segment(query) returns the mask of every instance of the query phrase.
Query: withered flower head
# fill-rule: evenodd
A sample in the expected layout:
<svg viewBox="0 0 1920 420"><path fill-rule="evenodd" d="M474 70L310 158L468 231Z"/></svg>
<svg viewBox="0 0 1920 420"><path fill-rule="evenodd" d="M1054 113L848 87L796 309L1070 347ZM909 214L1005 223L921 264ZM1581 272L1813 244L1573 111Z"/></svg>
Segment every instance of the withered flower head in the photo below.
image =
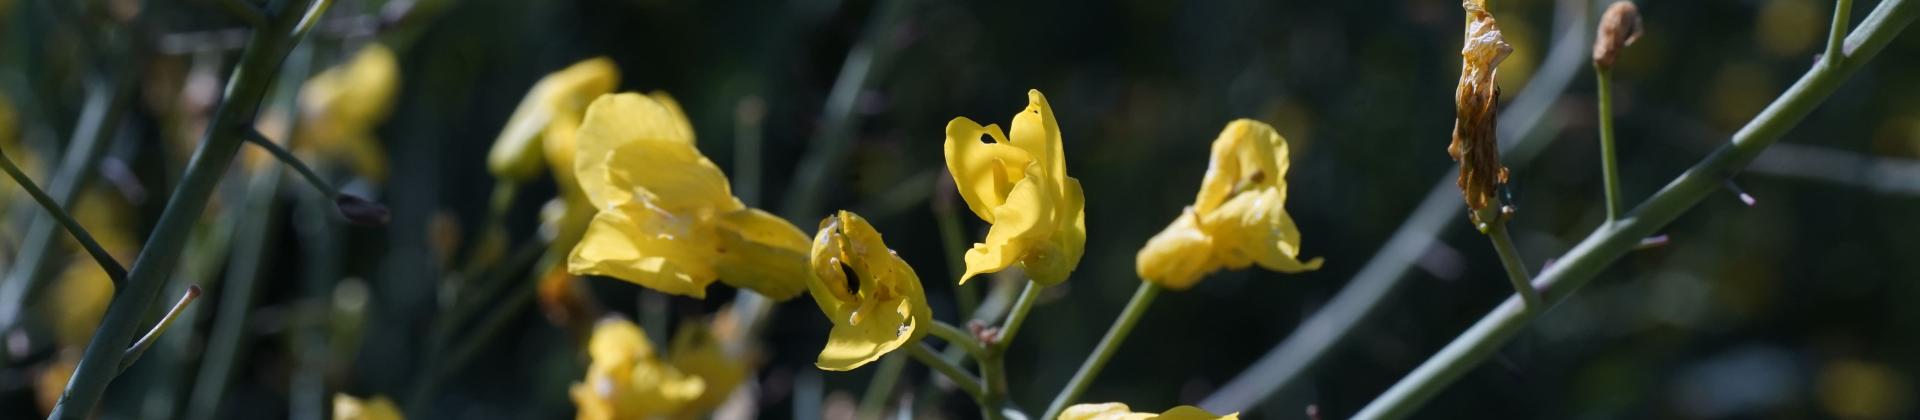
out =
<svg viewBox="0 0 1920 420"><path fill-rule="evenodd" d="M1467 0L1462 4L1468 15L1462 58L1462 71L1456 90L1456 123L1448 150L1453 159L1461 163L1461 171L1457 182L1469 207L1474 210L1486 209L1495 198L1498 186L1507 183L1508 170L1500 164L1496 132L1496 111L1500 91L1495 83L1499 63L1511 53L1512 47L1505 42L1491 14L1486 10L1484 0Z"/></svg>
<svg viewBox="0 0 1920 420"><path fill-rule="evenodd" d="M1641 20L1636 7L1632 2L1623 0L1613 3L1604 14L1598 27L1592 57L1594 65L1602 70L1611 68L1620 50L1634 43L1642 33Z"/></svg>

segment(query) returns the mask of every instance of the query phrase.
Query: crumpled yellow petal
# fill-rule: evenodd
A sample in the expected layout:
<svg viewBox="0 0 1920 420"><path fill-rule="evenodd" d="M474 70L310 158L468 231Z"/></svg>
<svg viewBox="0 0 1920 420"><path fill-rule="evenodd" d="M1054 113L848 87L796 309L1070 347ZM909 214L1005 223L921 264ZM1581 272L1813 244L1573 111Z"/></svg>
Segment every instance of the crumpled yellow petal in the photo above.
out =
<svg viewBox="0 0 1920 420"><path fill-rule="evenodd" d="M333 400L333 420L400 420L404 419L397 407L391 400L383 396L377 396L363 400L346 394L336 393Z"/></svg>
<svg viewBox="0 0 1920 420"><path fill-rule="evenodd" d="M606 209L594 216L580 242L574 247L568 262L569 272L584 275L602 275L626 280L665 293L704 298L705 288L718 278L714 268L718 239L708 223L683 215L676 215L643 201L625 203L611 209Z"/></svg>
<svg viewBox="0 0 1920 420"><path fill-rule="evenodd" d="M1307 262L1299 262L1300 234L1296 225L1279 203L1284 203L1284 194L1275 188L1264 188L1258 191L1244 193L1228 201L1203 221L1208 231L1217 233L1216 253L1229 269L1242 269L1255 262L1267 269L1287 273L1294 273L1318 269L1323 261L1319 257Z"/></svg>
<svg viewBox="0 0 1920 420"><path fill-rule="evenodd" d="M1220 416L1192 406L1178 406L1163 413L1159 414L1133 412L1125 403L1103 403L1077 404L1070 406L1060 414L1059 420L1205 420L1238 419L1238 412Z"/></svg>
<svg viewBox="0 0 1920 420"><path fill-rule="evenodd" d="M821 228L814 238L811 260L814 276L809 277L808 290L834 326L815 366L825 370L844 371L860 367L899 347L915 343L927 333L922 322L931 319L931 312L916 274L903 260L886 247L880 235L862 218L850 212L841 211L822 222Z"/></svg>
<svg viewBox="0 0 1920 420"><path fill-rule="evenodd" d="M811 244L807 236L787 220L761 210L748 208L722 214L716 219L718 236L719 256L716 267L721 282L740 288L750 289L776 300L791 299L806 290L806 279L810 274L809 254Z"/></svg>
<svg viewBox="0 0 1920 420"><path fill-rule="evenodd" d="M609 318L597 323L589 343L589 354L592 359L584 381L573 385L568 391L578 408L577 419L628 419L669 415L680 411L703 394L708 387L702 378L684 373L657 360L642 330L632 322L617 318Z"/></svg>
<svg viewBox="0 0 1920 420"><path fill-rule="evenodd" d="M683 322L672 340L669 364L678 371L701 379L705 385L699 397L687 403L679 410L682 418L693 418L703 415L723 404L736 387L743 382L749 373L746 364L738 358L728 356L713 331L702 322Z"/></svg>
<svg viewBox="0 0 1920 420"><path fill-rule="evenodd" d="M544 77L536 83L515 109L490 151L488 158L488 170L497 177L510 180L526 180L539 175L544 153L555 149L543 147L543 138L554 124L578 125L581 116L591 100L613 91L619 80L618 68L610 58L598 57L579 62ZM557 174L571 172L572 166L564 166L553 172Z"/></svg>
<svg viewBox="0 0 1920 420"><path fill-rule="evenodd" d="M1042 93L1036 89L1030 89L1028 93L1029 99L1028 107L1013 117L1010 132L1013 145L1027 151L1035 161L1041 162L1047 175L1045 179L1050 180L1056 190L1064 189L1067 180L1061 133L1051 107Z"/></svg>
<svg viewBox="0 0 1920 420"><path fill-rule="evenodd" d="M1054 234L1054 195L1050 189L1039 163L1030 163L1027 168L1027 177L1020 180L1006 196L1005 202L993 209L992 225L984 242L976 244L965 253L966 271L959 280L961 285L979 273L1000 271L1026 257L1029 251Z"/></svg>
<svg viewBox="0 0 1920 420"><path fill-rule="evenodd" d="M705 206L722 212L742 207L732 196L724 174L695 148L684 116L653 98L631 93L602 95L589 106L576 140L575 174L582 190L593 204L604 211L621 203L641 198L656 200L656 205L672 210L680 210Z"/></svg>
<svg viewBox="0 0 1920 420"><path fill-rule="evenodd" d="M944 148L947 165L956 182L957 191L978 217L991 223L994 219L993 209L1001 205L1014 186L1015 182L1025 177L1025 169L1034 160L1027 150L1013 146L997 125L981 126L972 120L962 117L949 121ZM984 143L981 139L985 134L996 142Z"/></svg>
<svg viewBox="0 0 1920 420"><path fill-rule="evenodd" d="M1138 253L1136 259L1136 271L1141 278L1172 290L1187 290L1207 274L1219 268L1219 264L1213 256L1214 241L1211 236L1200 230L1194 210L1190 206L1175 222L1151 238Z"/></svg>

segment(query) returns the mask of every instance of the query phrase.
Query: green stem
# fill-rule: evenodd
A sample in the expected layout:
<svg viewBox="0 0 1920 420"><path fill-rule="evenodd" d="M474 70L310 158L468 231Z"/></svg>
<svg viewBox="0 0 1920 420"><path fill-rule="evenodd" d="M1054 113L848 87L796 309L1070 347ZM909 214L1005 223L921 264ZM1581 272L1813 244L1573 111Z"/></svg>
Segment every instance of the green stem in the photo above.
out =
<svg viewBox="0 0 1920 420"><path fill-rule="evenodd" d="M244 138L250 143L263 149L286 165L292 168L312 186L317 189L330 200L340 195L339 190L312 169L291 152L281 146L259 131L249 128L244 134Z"/></svg>
<svg viewBox="0 0 1920 420"><path fill-rule="evenodd" d="M1607 219L1608 223L1618 221L1624 211L1620 188L1620 182L1615 141L1610 83L1611 79L1610 69L1597 65L1594 66L1597 87L1598 121L1603 170Z"/></svg>
<svg viewBox="0 0 1920 420"><path fill-rule="evenodd" d="M983 358L987 356L985 348L981 346L977 339L967 332L949 324L935 320L928 324L930 334L940 338L955 347L963 349L966 353L978 358Z"/></svg>
<svg viewBox="0 0 1920 420"><path fill-rule="evenodd" d="M1506 221L1500 221L1492 224L1487 234L1492 242L1509 279L1517 294L1521 299L1526 308L1530 311L1538 312L1544 309L1540 295L1532 285L1528 271L1510 237Z"/></svg>
<svg viewBox="0 0 1920 420"><path fill-rule="evenodd" d="M1920 16L1920 6L1912 0L1883 0L1846 41L1854 54L1833 60L1818 60L1806 74L1732 137L1731 141L1686 171L1629 213L1619 222L1602 226L1540 274L1538 282L1546 291L1546 302L1560 302L1610 264L1635 247L1641 239L1657 231L1720 188L1721 182L1751 162L1759 153L1800 122L1848 78L1881 51L1898 34ZM1519 296L1509 298L1354 416L1361 419L1394 419L1406 417L1454 381L1486 359L1526 326L1532 317Z"/></svg>
<svg viewBox="0 0 1920 420"><path fill-rule="evenodd" d="M907 359L897 354L888 354L881 359L874 376L861 399L856 418L864 420L879 420L881 415L904 368Z"/></svg>
<svg viewBox="0 0 1920 420"><path fill-rule="evenodd" d="M1846 56L1843 46L1850 20L1851 0L1836 0L1836 7L1831 26L1826 49L1822 59L1832 64Z"/></svg>
<svg viewBox="0 0 1920 420"><path fill-rule="evenodd" d="M125 286L126 269L112 257L83 226L61 207L57 201L42 190L5 155L4 151L0 151L0 168L19 185L49 214L62 226L67 230L82 247L105 271L113 283L116 290Z"/></svg>
<svg viewBox="0 0 1920 420"><path fill-rule="evenodd" d="M246 343L245 332L267 250L266 244L272 242L273 199L277 194L284 171L277 167L267 167L250 180L230 217L235 220L231 256L228 260L211 328L187 404L187 418L198 419L212 418L216 415L233 375L233 367L241 363Z"/></svg>
<svg viewBox="0 0 1920 420"><path fill-rule="evenodd" d="M220 178L228 170L243 140L241 131L252 126L262 101L274 81L280 65L292 46L298 43L297 34L275 29L296 26L300 17L292 10L323 11L330 0L292 1L275 26L254 31L236 67L221 104L209 121L207 132L176 192L171 196L129 274L126 288L116 294L50 418L79 420L89 418L109 384L117 374L124 350L139 331L140 322L158 297L168 274L174 272L185 243L197 219L204 213L208 200Z"/></svg>
<svg viewBox="0 0 1920 420"><path fill-rule="evenodd" d="M1162 288L1151 282L1143 281L1104 336L1065 387L1050 404L1042 418L1047 419L1056 418L1087 389L1137 324Z"/></svg>
<svg viewBox="0 0 1920 420"><path fill-rule="evenodd" d="M1040 293L1044 287L1035 282L1029 281L1010 310L1008 317L995 338L989 345L990 351L996 354L1003 354L1011 344L1013 339L1024 323Z"/></svg>
<svg viewBox="0 0 1920 420"><path fill-rule="evenodd" d="M934 212L941 241L951 276L956 279L963 275L965 271L964 254L968 248L966 239L950 193L940 192L943 196L934 198L935 207ZM954 287L960 315L964 319L972 316L979 305L978 287L957 283Z"/></svg>
<svg viewBox="0 0 1920 420"><path fill-rule="evenodd" d="M933 370L945 376L959 388L971 396L977 401L983 399L983 391L980 379L968 373L957 365L946 360L930 349L924 342L920 344L911 345L906 348L910 356L929 367Z"/></svg>
<svg viewBox="0 0 1920 420"><path fill-rule="evenodd" d="M123 372L134 364L175 322L190 304L194 302L201 294L201 289L197 286L190 286L180 300L144 335L134 344L125 351L120 368Z"/></svg>
<svg viewBox="0 0 1920 420"><path fill-rule="evenodd" d="M128 108L133 84L125 80L131 76L121 75L109 80L90 79L86 102L60 162L50 176L46 192L62 208L73 208L87 180L94 172L122 122L122 114ZM10 330L21 323L26 303L35 301L41 289L50 278L42 273L51 258L61 248L54 242L61 227L52 213L32 212L27 230L18 243L18 252L4 284L0 284L0 329Z"/></svg>
<svg viewBox="0 0 1920 420"><path fill-rule="evenodd" d="M994 354L977 360L981 373L981 379L985 389L982 395L976 396L976 400L979 404L984 418L992 420L1003 418L1001 408L1008 401L1008 389L1003 354Z"/></svg>

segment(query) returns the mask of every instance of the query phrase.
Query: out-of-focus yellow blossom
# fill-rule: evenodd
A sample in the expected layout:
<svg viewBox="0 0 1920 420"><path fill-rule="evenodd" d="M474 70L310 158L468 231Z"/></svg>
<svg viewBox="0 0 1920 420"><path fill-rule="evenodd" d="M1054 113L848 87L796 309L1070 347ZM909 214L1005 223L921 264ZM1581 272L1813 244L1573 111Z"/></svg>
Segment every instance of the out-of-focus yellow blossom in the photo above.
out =
<svg viewBox="0 0 1920 420"><path fill-rule="evenodd" d="M1192 406L1179 406L1160 414L1133 412L1125 403L1077 404L1069 407L1060 414L1059 420L1222 420L1238 420L1238 412L1220 416Z"/></svg>
<svg viewBox="0 0 1920 420"><path fill-rule="evenodd" d="M1063 282L1076 267L1085 249L1084 198L1079 182L1066 174L1061 132L1048 102L1039 90L1029 90L1029 106L1013 118L1010 137L996 125L983 126L965 117L954 118L946 128L945 157L959 193L978 217L992 224L984 243L977 243L965 253L966 270L960 283L980 273L997 272L1019 262L1033 280L1046 286Z"/></svg>
<svg viewBox="0 0 1920 420"><path fill-rule="evenodd" d="M827 342L815 364L823 370L846 371L864 365L895 349L916 342L927 333L924 323L933 319L919 279L911 267L885 245L880 234L862 217L844 210L823 220L813 241L811 262L814 276L809 277L808 290L833 325Z"/></svg>
<svg viewBox="0 0 1920 420"><path fill-rule="evenodd" d="M715 329L702 322L683 322L675 333L668 358L669 364L683 373L697 377L705 382L705 388L702 393L679 410L682 418L691 418L703 415L717 408L727 400L733 390L745 380L750 372L746 363L740 358L729 355ZM723 321L716 318L715 323Z"/></svg>
<svg viewBox="0 0 1920 420"><path fill-rule="evenodd" d="M295 147L331 158L344 160L359 174L373 180L383 180L387 169L386 158L373 132L377 125L385 120L389 113L399 85L399 61L391 50L381 44L369 44L343 64L326 70L307 81L300 91L301 122L294 143Z"/></svg>
<svg viewBox="0 0 1920 420"><path fill-rule="evenodd" d="M599 96L613 92L619 81L619 69L610 58L599 57L582 61L546 76L536 83L513 112L489 154L488 168L496 177L517 181L524 181L539 175L543 159L552 160L555 176L571 181L573 137L590 102ZM573 188L570 182L561 182L563 188ZM542 156L556 152L562 156ZM548 142L561 143L549 147Z"/></svg>
<svg viewBox="0 0 1920 420"><path fill-rule="evenodd" d="M395 404L388 398L384 396L376 396L365 399L361 399L345 394L335 394L333 402L333 420L404 420L403 416Z"/></svg>
<svg viewBox="0 0 1920 420"><path fill-rule="evenodd" d="M1209 167L1195 201L1169 227L1157 234L1139 251L1136 261L1136 273L1143 279L1174 290L1188 289L1205 276L1223 268L1240 269L1255 264L1270 270L1292 273L1319 269L1323 262L1320 258L1299 262L1300 232L1284 208L1287 196L1286 174L1290 165L1287 141L1266 123L1243 119L1231 122L1213 143Z"/></svg>
<svg viewBox="0 0 1920 420"><path fill-rule="evenodd" d="M673 364L661 363L640 327L625 319L609 318L597 324L587 346L591 360L584 382L574 384L569 392L578 409L577 418L582 420L627 419L658 417L695 417L716 406L720 400L745 378L746 369L721 353L707 329L683 327L675 339Z"/></svg>
<svg viewBox="0 0 1920 420"><path fill-rule="evenodd" d="M785 219L745 205L732 195L724 173L696 149L690 124L671 99L624 93L602 96L590 105L579 133L574 169L584 195L598 211L568 260L570 273L615 277L670 294L704 297L706 287L716 280L735 286L750 289L777 300L791 299L806 288L808 243L805 234Z"/></svg>

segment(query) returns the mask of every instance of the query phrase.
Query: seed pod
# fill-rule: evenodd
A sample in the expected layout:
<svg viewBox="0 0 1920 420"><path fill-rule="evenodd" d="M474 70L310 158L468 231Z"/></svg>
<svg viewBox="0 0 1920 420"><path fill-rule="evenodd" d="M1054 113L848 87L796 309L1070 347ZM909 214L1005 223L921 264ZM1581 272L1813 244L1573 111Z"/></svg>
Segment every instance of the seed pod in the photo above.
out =
<svg viewBox="0 0 1920 420"><path fill-rule="evenodd" d="M1595 66L1602 70L1610 69L1615 61L1620 50L1634 43L1642 35L1641 19L1636 7L1631 1L1619 1L1612 4L1604 14L1598 27L1592 54L1592 59Z"/></svg>
<svg viewBox="0 0 1920 420"><path fill-rule="evenodd" d="M1505 42L1492 16L1485 8L1484 0L1468 0L1462 3L1468 15L1464 45L1462 51L1462 71L1456 90L1456 122L1448 152L1462 166L1457 183L1469 208L1482 211L1495 201L1498 187L1507 182L1508 170L1500 164L1497 140L1496 110L1500 92L1495 83L1498 65L1512 52L1512 47Z"/></svg>

